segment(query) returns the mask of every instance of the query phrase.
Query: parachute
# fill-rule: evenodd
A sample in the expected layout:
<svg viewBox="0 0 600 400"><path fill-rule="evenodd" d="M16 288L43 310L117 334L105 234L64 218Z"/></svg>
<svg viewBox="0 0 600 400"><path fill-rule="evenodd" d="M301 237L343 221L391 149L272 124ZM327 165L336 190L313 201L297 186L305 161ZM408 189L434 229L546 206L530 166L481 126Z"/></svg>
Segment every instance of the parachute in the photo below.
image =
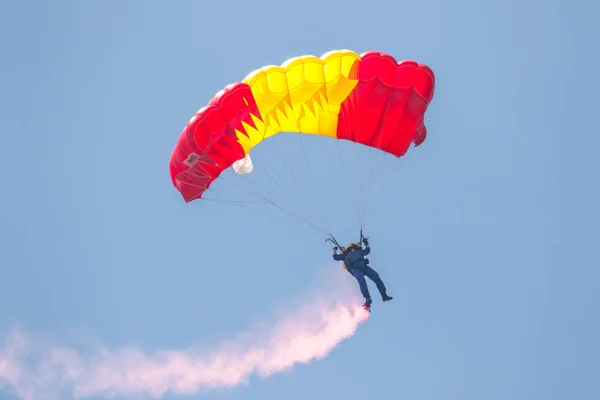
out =
<svg viewBox="0 0 600 400"><path fill-rule="evenodd" d="M417 146L425 140L427 132L424 122L424 114L433 96L435 80L433 72L428 66L411 61L398 62L389 54L371 51L359 55L351 50L334 50L319 57L308 55L289 59L280 66L266 66L252 72L241 82L230 84L215 95L209 103L198 111L183 130L171 156L170 172L173 183L187 202L201 197L203 193L222 172L237 162L236 167L245 173L252 167L248 152L265 139L284 131L319 135L340 140L346 140L377 148L399 157L405 154L412 142Z"/></svg>
<svg viewBox="0 0 600 400"><path fill-rule="evenodd" d="M254 70L240 82L230 84L216 94L207 105L198 110L182 131L170 157L170 174L172 182L186 202L201 199L213 183L228 168L243 176L252 175L254 165L249 152L265 140L282 132L291 132L303 135L316 135L339 141L346 141L377 149L399 158L405 154L411 145L418 146L425 140L427 133L423 117L434 95L435 75L428 66L409 60L397 62L390 54L374 51L358 54L350 50L334 50L320 56L308 55L291 58L280 66L270 65Z"/></svg>

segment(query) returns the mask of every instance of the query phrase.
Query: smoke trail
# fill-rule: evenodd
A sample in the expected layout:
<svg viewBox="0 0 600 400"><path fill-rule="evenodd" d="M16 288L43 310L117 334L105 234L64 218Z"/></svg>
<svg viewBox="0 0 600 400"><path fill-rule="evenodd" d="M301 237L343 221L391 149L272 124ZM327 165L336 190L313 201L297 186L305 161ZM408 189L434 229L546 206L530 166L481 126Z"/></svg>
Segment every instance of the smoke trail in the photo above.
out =
<svg viewBox="0 0 600 400"><path fill-rule="evenodd" d="M169 393L183 395L212 389L232 387L245 383L254 374L264 377L286 370L299 363L305 363L325 357L337 344L353 335L359 325L368 318L368 313L344 294L335 301L308 298L310 305L289 314L269 332L258 332L249 339L247 334L221 344L217 349L207 352L196 349L159 351L152 354L133 348L125 348L114 351L103 348L97 349L86 355L76 349L58 346L45 346L17 331L11 332L0 349L0 388L5 387L24 400L52 399L69 397L82 398L94 396L112 397L116 396L143 395L159 398Z"/></svg>

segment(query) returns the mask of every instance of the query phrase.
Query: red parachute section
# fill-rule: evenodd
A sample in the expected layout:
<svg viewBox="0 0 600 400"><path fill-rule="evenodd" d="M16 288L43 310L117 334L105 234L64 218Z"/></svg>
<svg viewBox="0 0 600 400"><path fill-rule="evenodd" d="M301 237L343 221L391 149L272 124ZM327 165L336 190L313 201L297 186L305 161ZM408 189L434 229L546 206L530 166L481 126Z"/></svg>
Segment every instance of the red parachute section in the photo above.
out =
<svg viewBox="0 0 600 400"><path fill-rule="evenodd" d="M170 173L173 183L187 202L199 197L222 172L237 160L245 156L244 151L235 133L235 129L244 132L242 121L254 127L251 114L261 119L260 113L248 85L244 83L234 83L226 87L215 95L206 107L201 108L189 122L182 132L171 156Z"/></svg>
<svg viewBox="0 0 600 400"><path fill-rule="evenodd" d="M413 141L417 147L425 140L427 132L423 122L425 110L433 97L435 82L434 73L428 66L411 61L402 61L398 64L392 56L382 52L371 51L362 54L357 76L359 82L347 99L343 102L339 117L337 135L339 139L345 139L368 146L375 147L399 157L405 154Z"/></svg>

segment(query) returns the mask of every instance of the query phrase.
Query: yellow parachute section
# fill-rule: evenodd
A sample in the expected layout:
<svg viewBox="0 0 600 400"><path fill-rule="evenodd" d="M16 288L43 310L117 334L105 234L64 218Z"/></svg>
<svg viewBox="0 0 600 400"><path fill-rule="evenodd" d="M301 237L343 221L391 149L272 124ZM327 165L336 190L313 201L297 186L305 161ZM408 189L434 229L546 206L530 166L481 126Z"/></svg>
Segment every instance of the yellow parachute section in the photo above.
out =
<svg viewBox="0 0 600 400"><path fill-rule="evenodd" d="M351 50L336 50L325 54L320 57L309 55L291 58L280 66L266 66L250 73L242 82L249 85L263 120L251 116L256 128L242 122L247 134L236 130L236 135L246 154L256 145L263 140L280 132L296 132L321 135L335 138L341 104L347 98L358 82L357 66L360 61L360 56Z"/></svg>

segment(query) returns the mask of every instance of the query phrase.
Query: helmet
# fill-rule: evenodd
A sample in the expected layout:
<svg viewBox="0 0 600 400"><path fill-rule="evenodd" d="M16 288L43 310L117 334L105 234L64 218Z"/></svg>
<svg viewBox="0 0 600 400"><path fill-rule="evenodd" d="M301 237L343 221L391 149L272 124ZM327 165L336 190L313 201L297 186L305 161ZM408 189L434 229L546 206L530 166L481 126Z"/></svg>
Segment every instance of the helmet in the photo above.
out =
<svg viewBox="0 0 600 400"><path fill-rule="evenodd" d="M357 249L358 247L359 246L355 243L352 243L348 244L347 248L348 250Z"/></svg>

